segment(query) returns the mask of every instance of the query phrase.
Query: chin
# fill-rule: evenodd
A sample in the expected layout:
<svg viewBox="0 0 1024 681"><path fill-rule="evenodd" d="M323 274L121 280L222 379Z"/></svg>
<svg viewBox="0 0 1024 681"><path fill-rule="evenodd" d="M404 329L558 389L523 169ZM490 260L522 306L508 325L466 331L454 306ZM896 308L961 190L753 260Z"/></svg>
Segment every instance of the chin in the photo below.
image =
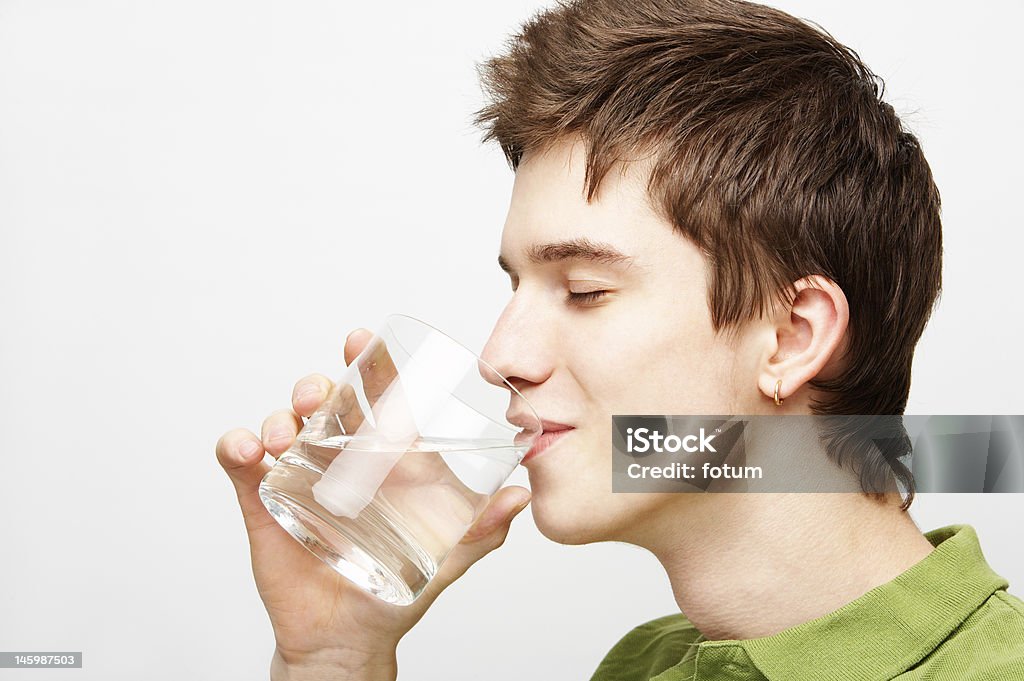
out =
<svg viewBox="0 0 1024 681"><path fill-rule="evenodd" d="M566 545L579 545L614 540L617 534L614 530L615 524L613 520L584 503L580 503L579 490L569 490L570 494L562 493L566 488L555 489L541 485L536 485L531 482L532 499L530 507L535 524L542 535L555 542Z"/></svg>
<svg viewBox="0 0 1024 681"><path fill-rule="evenodd" d="M622 495L611 494L609 486L611 464L610 455L596 454L584 432L580 431L554 443L549 450L541 453L528 468L532 500L529 507L536 526L546 538L563 545L579 545L597 542L619 540L621 527L628 523L631 504L623 504Z"/></svg>

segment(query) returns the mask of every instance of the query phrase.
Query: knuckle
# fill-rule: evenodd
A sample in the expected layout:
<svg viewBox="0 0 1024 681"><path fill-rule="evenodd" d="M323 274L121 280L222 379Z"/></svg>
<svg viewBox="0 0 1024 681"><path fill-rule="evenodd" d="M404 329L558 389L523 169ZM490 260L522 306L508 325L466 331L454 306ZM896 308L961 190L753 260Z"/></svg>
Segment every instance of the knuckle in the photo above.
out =
<svg viewBox="0 0 1024 681"><path fill-rule="evenodd" d="M507 530L500 530L495 532L489 542L492 551L501 547L505 543L507 536Z"/></svg>
<svg viewBox="0 0 1024 681"><path fill-rule="evenodd" d="M336 408L343 414L347 414L357 407L358 400L354 388L350 385L346 384L341 390L337 400Z"/></svg>

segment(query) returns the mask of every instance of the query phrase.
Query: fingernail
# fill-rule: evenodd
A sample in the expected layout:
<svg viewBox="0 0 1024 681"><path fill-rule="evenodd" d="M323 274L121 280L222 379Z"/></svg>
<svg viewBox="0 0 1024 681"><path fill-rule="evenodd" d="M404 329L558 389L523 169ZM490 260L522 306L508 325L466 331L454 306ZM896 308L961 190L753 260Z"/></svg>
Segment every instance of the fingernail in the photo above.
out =
<svg viewBox="0 0 1024 681"><path fill-rule="evenodd" d="M288 431L279 429L274 429L269 432L267 436L267 442L276 442L281 441L290 440L291 435Z"/></svg>
<svg viewBox="0 0 1024 681"><path fill-rule="evenodd" d="M303 401L310 396L321 393L319 385L313 384L307 384L302 386L297 390L296 399L298 401Z"/></svg>
<svg viewBox="0 0 1024 681"><path fill-rule="evenodd" d="M259 451L260 447L257 443L252 440L244 440L239 446L238 450L242 460L249 460Z"/></svg>

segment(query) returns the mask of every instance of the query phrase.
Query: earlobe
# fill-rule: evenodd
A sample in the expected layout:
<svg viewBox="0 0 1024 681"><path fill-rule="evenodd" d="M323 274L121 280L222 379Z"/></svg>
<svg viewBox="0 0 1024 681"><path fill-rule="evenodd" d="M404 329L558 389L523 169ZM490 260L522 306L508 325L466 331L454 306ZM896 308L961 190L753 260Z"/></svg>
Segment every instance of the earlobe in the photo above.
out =
<svg viewBox="0 0 1024 681"><path fill-rule="evenodd" d="M839 360L848 322L848 305L845 295L837 284L824 277L815 275L795 282L793 286L794 294L791 305L780 311L774 322L774 345L768 353L758 381L758 390L778 407L809 381L832 371Z"/></svg>
<svg viewBox="0 0 1024 681"><path fill-rule="evenodd" d="M770 381L769 385L759 384L758 391L768 400L774 402L775 406L782 406L787 396L784 386L784 380L781 378L773 378L769 375L763 375L762 380Z"/></svg>

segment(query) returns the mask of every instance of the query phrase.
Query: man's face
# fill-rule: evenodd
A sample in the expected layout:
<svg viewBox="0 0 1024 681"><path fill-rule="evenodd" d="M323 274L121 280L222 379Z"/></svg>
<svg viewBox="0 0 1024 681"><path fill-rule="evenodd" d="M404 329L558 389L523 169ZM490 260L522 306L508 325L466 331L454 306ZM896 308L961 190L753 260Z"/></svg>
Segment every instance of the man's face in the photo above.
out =
<svg viewBox="0 0 1024 681"><path fill-rule="evenodd" d="M612 494L611 423L612 414L752 414L763 409L755 378L759 351L743 334L733 345L714 333L707 304L706 269L702 253L653 211L645 194L646 170L638 163L610 171L593 203L586 203L583 192L585 150L578 139L566 141L541 154L527 154L518 168L501 243L501 261L509 270L514 294L503 311L483 351L483 358L504 375L530 402L543 420L573 427L526 463L533 495L532 508L537 527L552 540L572 544L635 536L636 527L678 508L686 494ZM590 248L607 250L603 257L586 255Z"/></svg>

